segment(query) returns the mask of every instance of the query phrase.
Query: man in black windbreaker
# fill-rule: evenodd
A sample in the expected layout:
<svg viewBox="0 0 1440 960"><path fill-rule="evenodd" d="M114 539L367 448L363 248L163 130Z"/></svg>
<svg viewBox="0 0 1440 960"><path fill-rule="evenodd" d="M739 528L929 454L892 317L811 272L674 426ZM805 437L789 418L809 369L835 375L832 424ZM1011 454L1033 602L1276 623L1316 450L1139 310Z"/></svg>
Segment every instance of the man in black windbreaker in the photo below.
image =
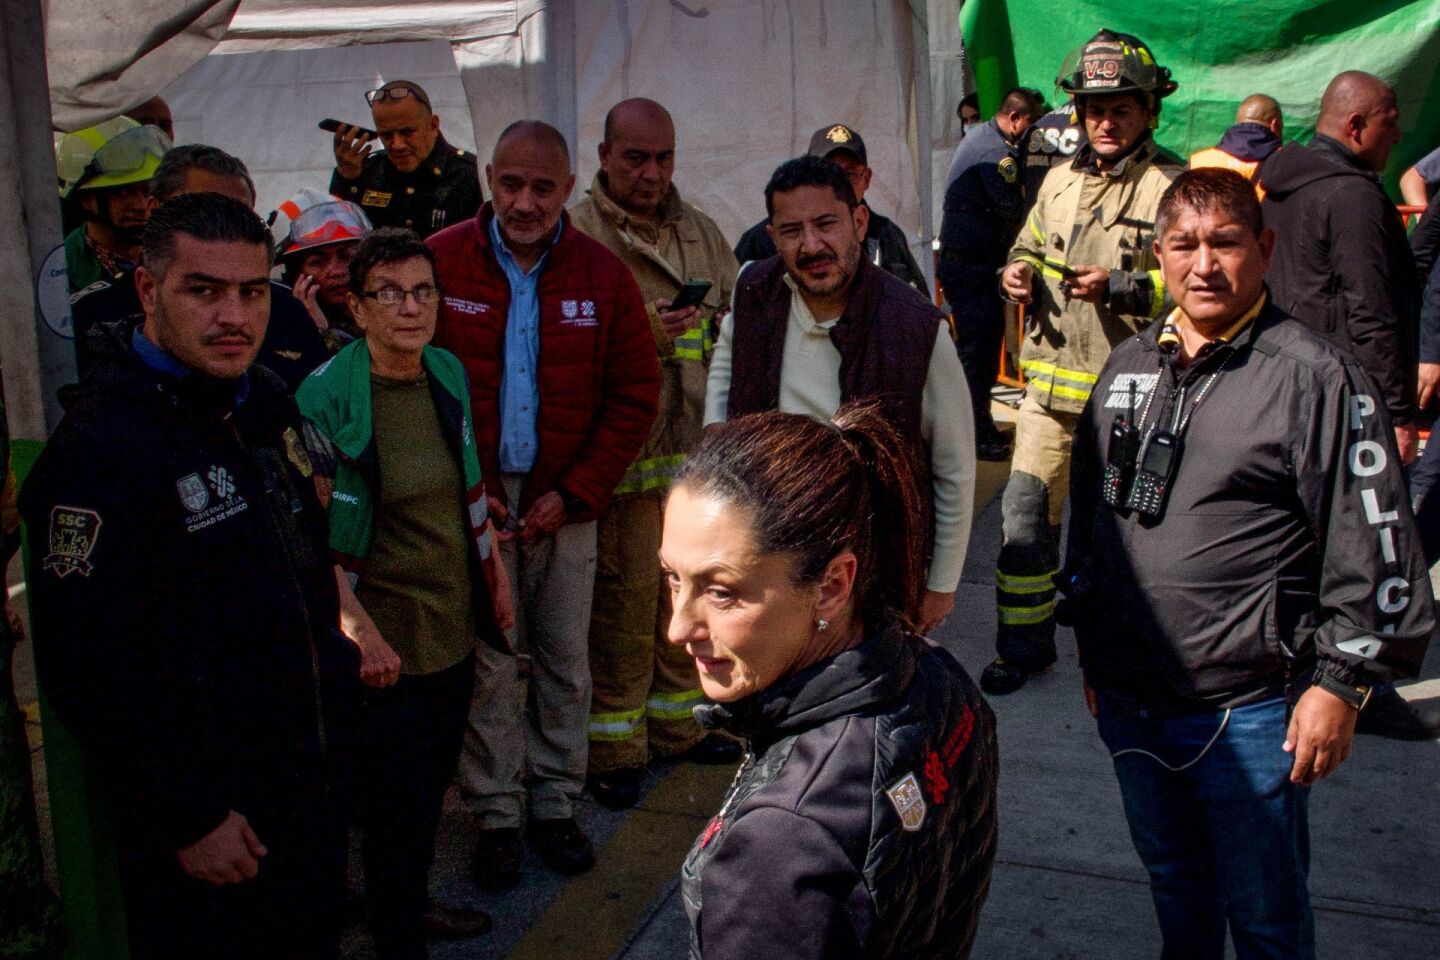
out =
<svg viewBox="0 0 1440 960"><path fill-rule="evenodd" d="M1379 179L1399 135L1399 112L1393 90L1382 79L1356 70L1336 75L1322 96L1316 136L1309 145L1292 144L1275 152L1259 167L1258 176L1265 191L1264 220L1277 237L1273 266L1267 278L1276 306L1356 357L1381 388L1381 401L1391 417L1401 458L1408 465L1416 456L1418 437L1416 425L1417 335L1419 282L1401 218Z"/></svg>
<svg viewBox="0 0 1440 960"><path fill-rule="evenodd" d="M269 309L270 234L246 204L215 194L196 192L167 201L148 222L136 284L145 317L142 325L106 324L84 381L61 396L67 412L25 484L20 504L31 544L29 578L39 681L57 720L74 734L97 775L114 830L133 958L333 957L345 858L345 824L336 790L347 703L356 689L359 654L340 632L340 590L301 437L300 415L281 380L252 363L264 335Z"/></svg>
<svg viewBox="0 0 1440 960"><path fill-rule="evenodd" d="M1308 787L1343 763L1372 685L1418 672L1434 622L1431 590L1385 406L1375 382L1356 361L1283 314L1263 286L1272 247L1251 183L1232 171L1204 168L1178 177L1158 205L1155 247L1176 312L1112 351L1076 431L1063 617L1075 627L1088 702L1112 756L1135 846L1148 871L1167 956L1223 958L1227 922L1239 957L1314 957L1314 928L1308 893Z"/></svg>

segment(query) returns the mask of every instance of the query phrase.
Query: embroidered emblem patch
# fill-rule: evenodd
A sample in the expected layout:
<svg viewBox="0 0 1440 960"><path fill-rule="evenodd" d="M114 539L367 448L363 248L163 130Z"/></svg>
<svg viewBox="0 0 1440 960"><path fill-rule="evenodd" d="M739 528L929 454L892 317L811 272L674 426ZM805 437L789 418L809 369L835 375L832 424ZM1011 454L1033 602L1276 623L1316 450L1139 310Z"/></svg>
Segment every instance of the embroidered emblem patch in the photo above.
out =
<svg viewBox="0 0 1440 960"><path fill-rule="evenodd" d="M998 171L1007 183L1015 183L1018 178L1018 165L1014 157L1006 156L999 161L998 165Z"/></svg>
<svg viewBox="0 0 1440 960"><path fill-rule="evenodd" d="M846 126L837 124L828 130L826 134L826 138L830 143L843 144L851 142L853 138L852 132Z"/></svg>
<svg viewBox="0 0 1440 960"><path fill-rule="evenodd" d="M465 315L476 315L486 312L490 309L489 304L446 296L444 300L445 305L452 310Z"/></svg>
<svg viewBox="0 0 1440 960"><path fill-rule="evenodd" d="M198 474L192 473L182 478L175 483L182 503L192 514L201 512L209 503L209 493L204 482Z"/></svg>
<svg viewBox="0 0 1440 960"><path fill-rule="evenodd" d="M575 319L578 315L578 305L576 300L562 300L561 305L562 315L567 319Z"/></svg>
<svg viewBox="0 0 1440 960"><path fill-rule="evenodd" d="M898 782L886 790L886 794L900 817L902 826L905 831L912 832L918 831L922 826L927 810L926 804L914 772L907 774Z"/></svg>
<svg viewBox="0 0 1440 960"><path fill-rule="evenodd" d="M95 510L59 505L51 509L49 540L50 552L42 562L43 568L54 573L61 578L75 572L87 577L93 572L93 564L87 562L95 547L102 524L101 517Z"/></svg>
<svg viewBox="0 0 1440 960"><path fill-rule="evenodd" d="M303 444L296 430L292 427L288 427L283 431L283 436L287 458L290 462L303 477L310 478L313 474L313 468Z"/></svg>

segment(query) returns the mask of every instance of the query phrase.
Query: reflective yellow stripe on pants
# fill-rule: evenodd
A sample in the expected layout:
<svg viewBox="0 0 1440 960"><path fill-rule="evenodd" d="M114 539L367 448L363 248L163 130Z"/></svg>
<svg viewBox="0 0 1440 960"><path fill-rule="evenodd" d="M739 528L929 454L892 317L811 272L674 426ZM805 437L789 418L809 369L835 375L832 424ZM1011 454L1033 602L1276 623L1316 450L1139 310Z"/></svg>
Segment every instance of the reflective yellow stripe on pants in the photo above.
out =
<svg viewBox="0 0 1440 960"><path fill-rule="evenodd" d="M646 710L649 716L658 720L685 720L693 717L693 708L703 703L704 696L700 688L677 692L652 692L646 702Z"/></svg>
<svg viewBox="0 0 1440 960"><path fill-rule="evenodd" d="M996 606L1000 624L1012 626L1030 625L1043 622L1053 616L1056 603L1055 580L1059 570L1037 575L1012 575L996 569L997 588L1003 595L1002 602ZM1043 600L1036 600L1041 595L1046 595Z"/></svg>
<svg viewBox="0 0 1440 960"><path fill-rule="evenodd" d="M1098 378L1096 374L1058 367L1052 363L1036 360L1021 360L1021 367L1026 379L1038 389L1056 396L1081 402L1087 401Z"/></svg>
<svg viewBox="0 0 1440 960"><path fill-rule="evenodd" d="M644 708L617 712L589 714L588 735L589 740L608 741L623 741L636 736L642 731L645 717Z"/></svg>

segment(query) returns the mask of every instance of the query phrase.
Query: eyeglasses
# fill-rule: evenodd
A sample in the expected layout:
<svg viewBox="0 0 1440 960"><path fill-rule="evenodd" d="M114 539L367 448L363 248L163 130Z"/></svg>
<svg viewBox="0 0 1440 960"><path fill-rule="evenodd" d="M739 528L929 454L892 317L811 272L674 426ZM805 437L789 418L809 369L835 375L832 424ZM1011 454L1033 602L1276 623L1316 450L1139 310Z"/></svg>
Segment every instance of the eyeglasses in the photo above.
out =
<svg viewBox="0 0 1440 960"><path fill-rule="evenodd" d="M370 105L391 100L399 101L409 97L413 97L421 102L428 110L431 106L428 97L417 88L402 82L390 82L365 94L366 100Z"/></svg>
<svg viewBox="0 0 1440 960"><path fill-rule="evenodd" d="M412 296L419 305L429 305L434 303L439 299L440 291L435 286L423 285L410 290L406 290L396 287L387 287L374 291L360 291L358 295L373 300L387 307L393 307L402 304L408 296Z"/></svg>

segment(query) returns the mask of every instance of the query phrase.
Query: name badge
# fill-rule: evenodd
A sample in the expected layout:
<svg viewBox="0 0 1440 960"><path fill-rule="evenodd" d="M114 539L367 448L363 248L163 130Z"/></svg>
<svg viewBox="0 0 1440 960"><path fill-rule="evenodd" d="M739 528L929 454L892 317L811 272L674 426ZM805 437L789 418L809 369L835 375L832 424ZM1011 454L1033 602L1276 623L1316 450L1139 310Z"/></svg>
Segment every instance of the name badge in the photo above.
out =
<svg viewBox="0 0 1440 960"><path fill-rule="evenodd" d="M393 193L370 190L366 190L361 199L362 205L380 207L388 206L392 198Z"/></svg>

